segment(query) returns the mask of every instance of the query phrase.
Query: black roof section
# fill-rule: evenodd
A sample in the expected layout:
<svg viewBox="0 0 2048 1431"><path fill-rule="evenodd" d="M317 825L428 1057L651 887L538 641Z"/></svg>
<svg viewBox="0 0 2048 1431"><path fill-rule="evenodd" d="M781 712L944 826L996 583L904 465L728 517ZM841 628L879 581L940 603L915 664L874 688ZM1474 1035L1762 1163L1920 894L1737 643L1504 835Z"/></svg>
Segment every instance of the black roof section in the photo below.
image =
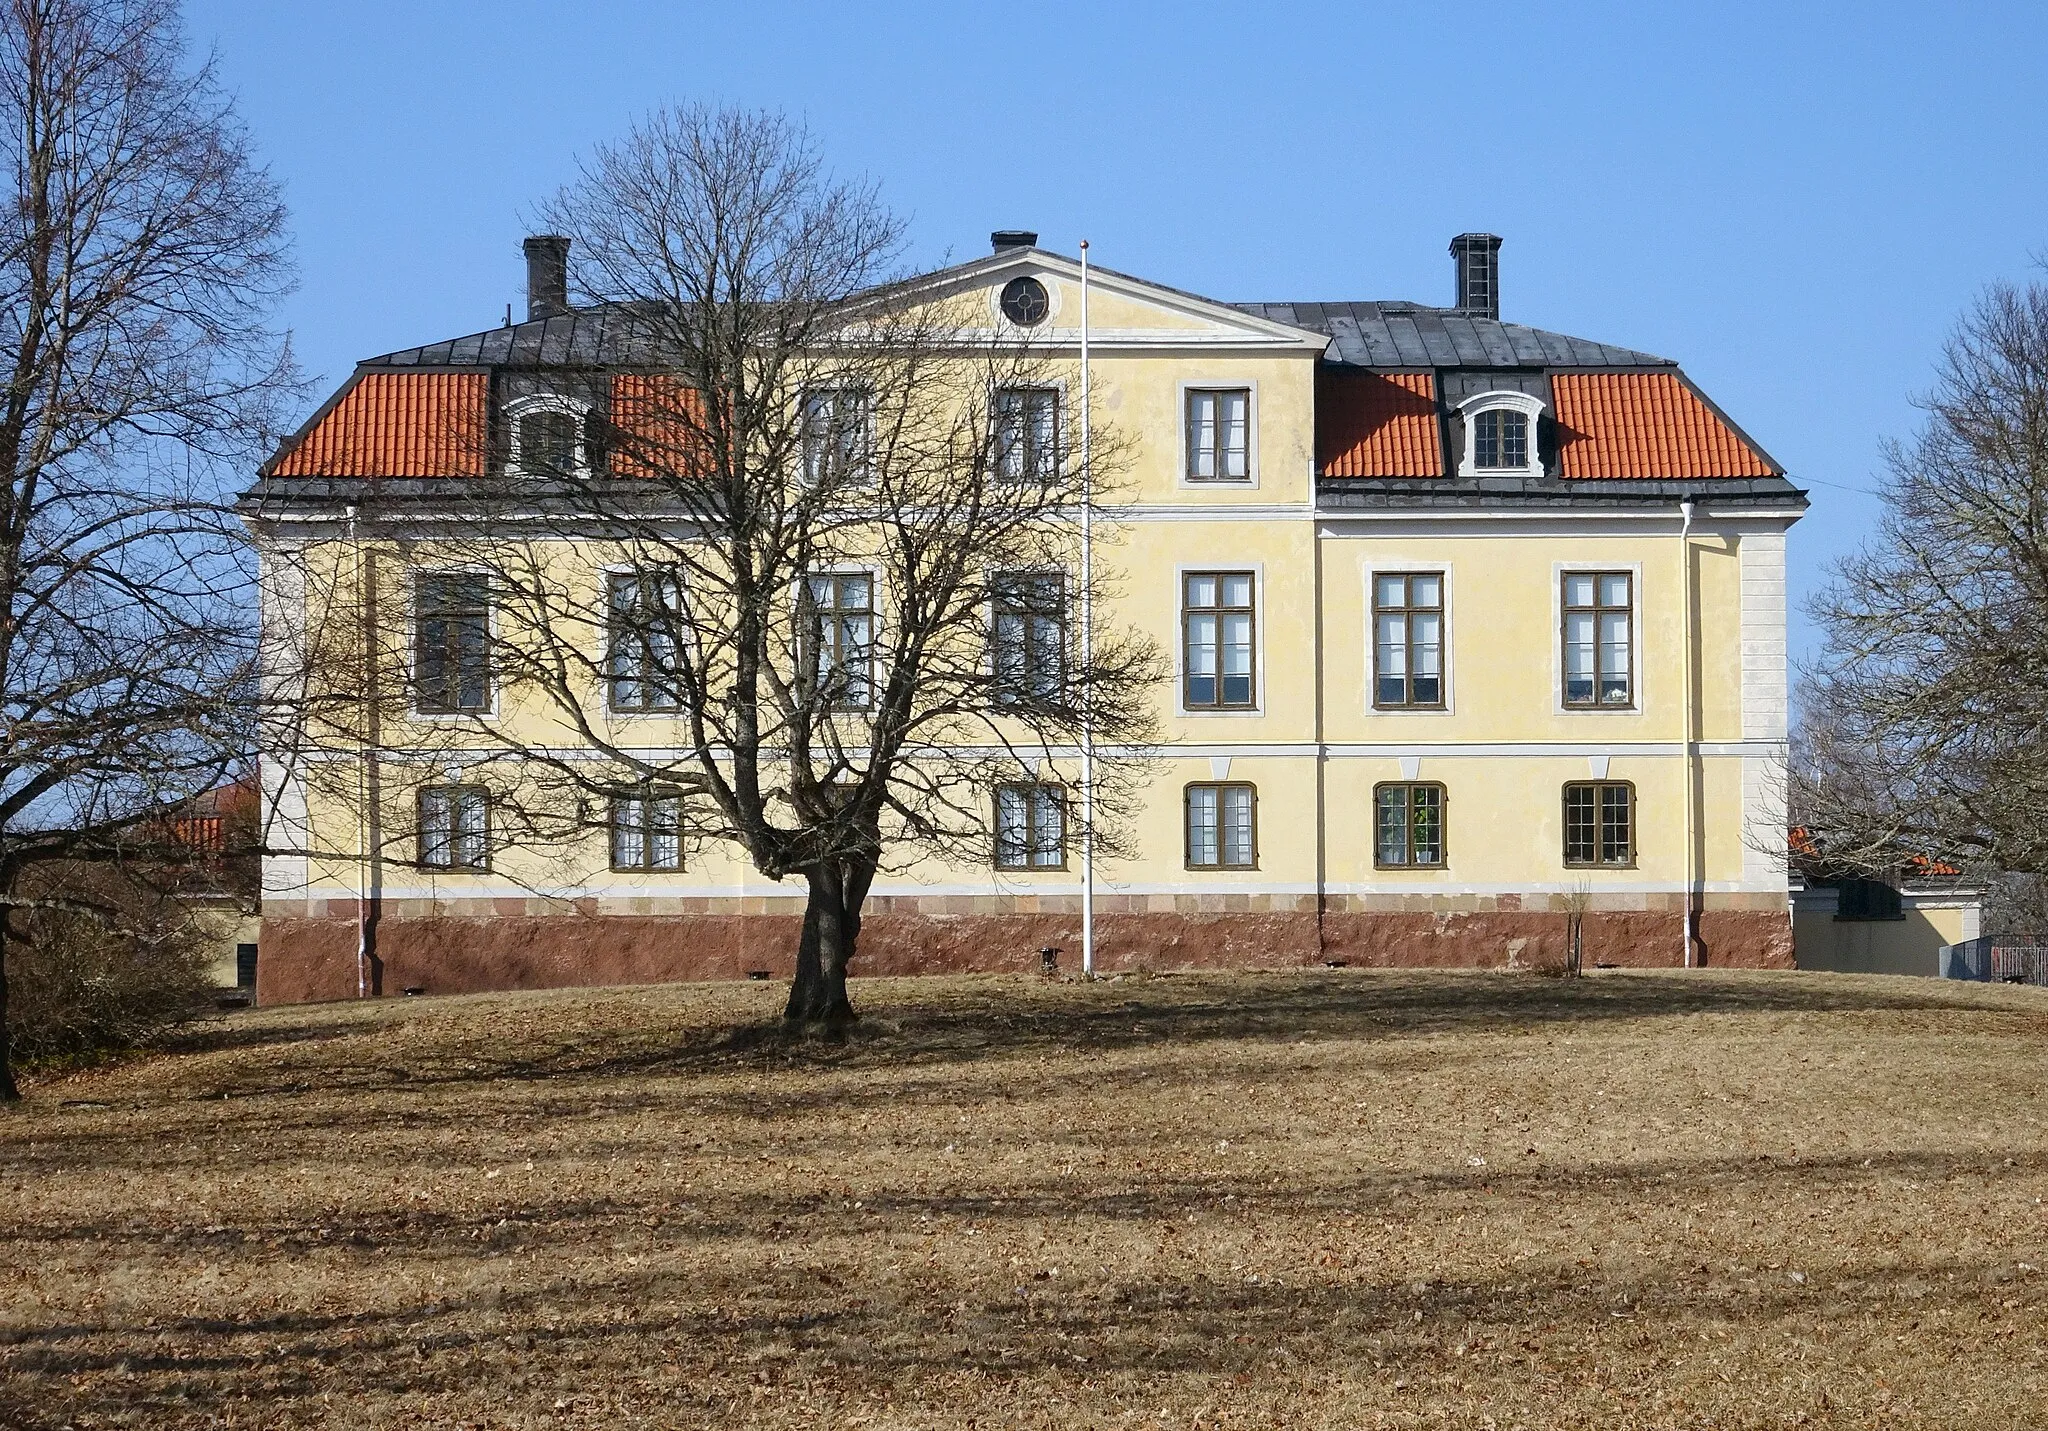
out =
<svg viewBox="0 0 2048 1431"><path fill-rule="evenodd" d="M1257 316L1327 334L1334 340L1328 359L1345 365L1381 369L1523 367L1559 369L1676 369L1672 359L1450 309L1396 301L1237 303L1230 305Z"/></svg>

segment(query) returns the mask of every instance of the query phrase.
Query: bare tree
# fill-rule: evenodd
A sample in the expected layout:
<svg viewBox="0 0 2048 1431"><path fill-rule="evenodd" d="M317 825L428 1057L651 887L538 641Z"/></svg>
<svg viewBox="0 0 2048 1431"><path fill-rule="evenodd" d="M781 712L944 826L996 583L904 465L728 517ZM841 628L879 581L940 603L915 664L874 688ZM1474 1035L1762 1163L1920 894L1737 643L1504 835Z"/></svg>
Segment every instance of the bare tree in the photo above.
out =
<svg viewBox="0 0 2048 1431"><path fill-rule="evenodd" d="M1863 551L1841 564L1813 609L1827 636L1825 653L1802 685L1802 727L1794 747L1791 804L1818 857L1834 868L1886 875L1916 855L1978 869L2048 873L2048 642L2048 317L2048 287L1994 285L1964 317L1947 345L1935 389L1923 402L1929 421L1915 441L1889 447L1880 526Z"/></svg>
<svg viewBox="0 0 2048 1431"><path fill-rule="evenodd" d="M1147 739L1162 660L1152 641L1123 629L1078 639L1077 525L1084 480L1071 409L1075 369L992 321L986 301L893 275L901 229L868 187L832 178L805 132L774 115L699 108L659 113L596 156L546 210L607 333L602 361L519 379L476 480L398 502L366 490L358 521L378 560L449 606L447 619L396 602L373 627L371 664L388 672L414 660L413 689L351 677L331 683L319 746L369 745L360 691L376 688L379 725L403 723L414 760L379 777L383 800L403 822L411 772L461 760L465 785L487 792L493 849L523 848L567 895L599 868L605 841L733 844L769 879L803 878L808 899L786 1017L830 1024L853 1017L845 981L876 872L936 857L989 867L995 854L1037 856L1082 832L1071 786L1084 725L1111 751ZM1093 787L1094 838L1113 853L1129 794L1129 761L1105 760ZM1094 447L1094 476L1117 469L1120 445L1103 429ZM423 683L445 715L429 730L412 718Z"/></svg>
<svg viewBox="0 0 2048 1431"><path fill-rule="evenodd" d="M0 14L0 126L10 189L0 210L0 356L8 377L0 414L0 701L0 1097L16 1097L5 1033L5 952L29 907L92 903L24 874L63 862L125 860L160 846L164 811L216 783L245 757L253 634L234 597L246 577L238 535L223 519L209 480L215 461L251 450L289 373L288 353L264 322L286 279L282 207L208 66L187 67L174 6L148 0L8 0Z"/></svg>

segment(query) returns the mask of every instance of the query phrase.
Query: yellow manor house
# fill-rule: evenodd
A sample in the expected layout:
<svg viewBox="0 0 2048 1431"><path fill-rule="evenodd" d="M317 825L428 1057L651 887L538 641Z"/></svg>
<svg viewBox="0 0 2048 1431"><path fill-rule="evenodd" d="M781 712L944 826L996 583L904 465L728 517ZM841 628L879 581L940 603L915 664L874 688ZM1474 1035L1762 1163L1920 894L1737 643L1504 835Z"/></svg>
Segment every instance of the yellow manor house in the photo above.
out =
<svg viewBox="0 0 2048 1431"><path fill-rule="evenodd" d="M1097 267L1087 281L1093 408L1123 436L1122 476L1103 530L1118 593L1094 624L1149 633L1171 666L1125 854L1095 864L1099 967L1280 964L1528 965L1558 956L1571 914L1582 915L1586 964L1791 966L1782 773L1787 737L1785 534L1807 504L1776 463L1666 358L1501 321L1498 237L1466 233L1451 241L1456 302L1219 302ZM804 886L760 876L735 849L686 844L649 808L614 816L610 869L565 888L491 857L492 815L456 760L373 836L356 808L322 801L318 769L361 766L365 789L410 758L399 722L366 752L280 737L263 759L273 841L304 851L266 858L258 994L266 1001L790 972ZM604 460L580 445L583 415L630 402L632 383L614 370L611 314L567 302L564 240L528 239L528 320L368 360L263 469L242 508L266 555L269 628L302 632L333 616L333 597L305 579L311 549L342 554L322 569L456 658L409 672L423 718L445 702L489 716L491 693L463 689L462 641L491 635L490 594L456 574L394 571L383 590L347 559L363 494L519 467L522 445L549 444L567 466ZM984 868L928 862L876 879L853 972L1036 968L1046 947L1077 963L1082 889L1063 801L1024 783L1002 792L996 855ZM1072 367L1082 344L1081 264L1006 230L989 255L922 279ZM874 584L843 574L822 599L842 623L888 620ZM1067 432L1069 415L1050 407L1021 420Z"/></svg>

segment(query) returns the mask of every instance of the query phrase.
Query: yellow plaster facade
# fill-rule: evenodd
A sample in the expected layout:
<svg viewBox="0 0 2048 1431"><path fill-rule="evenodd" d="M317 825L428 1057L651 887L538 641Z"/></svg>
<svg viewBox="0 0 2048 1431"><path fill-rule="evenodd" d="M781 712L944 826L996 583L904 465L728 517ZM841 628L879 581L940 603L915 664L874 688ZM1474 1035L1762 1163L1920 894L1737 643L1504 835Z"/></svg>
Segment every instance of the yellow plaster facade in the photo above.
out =
<svg viewBox="0 0 2048 1431"><path fill-rule="evenodd" d="M1127 464L1100 519L1098 558L1121 595L1097 622L1146 630L1181 660L1184 572L1251 572L1255 596L1255 702L1248 710L1188 711L1178 677L1158 693L1164 743L1148 757L1133 858L1099 863L1097 885L1110 921L1188 912L1286 920L1284 963L1359 949L1361 958L1440 962L1446 921L1467 921L1459 962L1509 962L1575 899L1626 924L1626 962L1788 962L1789 923L1779 780L1785 740L1784 532L1796 515L1709 496L1608 507L1593 501L1371 507L1319 498L1317 400L1328 337L1099 271L1088 292L1093 392L1099 420L1124 438ZM765 881L729 845L692 846L680 872L613 874L596 843L552 858L524 852L482 875L278 857L266 869L266 915L277 921L360 922L373 897L382 920L787 913L801 887ZM1012 967L1050 937L1073 958L1080 861L1026 874L927 862L876 884L875 909L1014 915L1029 923L986 961ZM1372 581L1382 572L1439 574L1443 593L1443 708L1395 711L1374 708ZM1574 570L1629 574L1631 697L1616 709L1565 705L1560 584ZM1032 249L958 278L947 296L970 313L1019 273L1039 277L1052 299L1040 343L1077 378L1081 289L1073 262ZM1221 780L1256 787L1256 860L1250 869L1189 868L1184 789ZM1184 447L1189 389L1243 389L1250 397L1250 470L1242 482L1189 482ZM1391 869L1375 859L1375 790L1391 782L1442 786L1442 864ZM1564 789L1594 780L1633 789L1633 858L1581 867L1566 863ZM338 851L375 843L352 803L272 761L269 788L280 825ZM285 621L315 622L361 580L361 551L337 540L306 564L307 587L280 597ZM409 820L403 762L386 772L378 819L393 830ZM566 546L558 555L562 582L598 582L604 551ZM1388 937L1330 933L1333 920L1395 918ZM1705 923L1720 914L1752 921L1719 947ZM1203 963L1199 932L1171 936L1178 955ZM550 721L507 695L499 720ZM1132 962L1175 962L1137 937ZM1702 918L1699 945L1687 950L1684 909ZM409 740L402 721L384 740L400 750Z"/></svg>

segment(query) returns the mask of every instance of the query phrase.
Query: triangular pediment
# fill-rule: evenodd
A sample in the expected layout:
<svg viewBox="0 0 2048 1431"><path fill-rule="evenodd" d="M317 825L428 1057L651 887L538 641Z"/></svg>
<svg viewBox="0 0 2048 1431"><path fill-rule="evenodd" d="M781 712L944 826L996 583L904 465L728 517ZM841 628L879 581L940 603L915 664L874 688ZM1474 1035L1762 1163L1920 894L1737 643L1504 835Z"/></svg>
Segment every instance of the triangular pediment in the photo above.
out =
<svg viewBox="0 0 2048 1431"><path fill-rule="evenodd" d="M1101 349L1207 349L1323 352L1330 341L1328 335L1261 316L1200 296L1091 264L1087 277L1087 325L1090 344ZM1004 251L914 279L891 291L896 296L926 297L952 306L956 320L976 326L985 321L991 334L1005 333L1054 350L1079 347L1082 324L1082 266L1078 260L1037 247ZM1002 316L999 299L1006 286L1018 279L1035 279L1045 290L1048 311L1041 321L1022 328Z"/></svg>

